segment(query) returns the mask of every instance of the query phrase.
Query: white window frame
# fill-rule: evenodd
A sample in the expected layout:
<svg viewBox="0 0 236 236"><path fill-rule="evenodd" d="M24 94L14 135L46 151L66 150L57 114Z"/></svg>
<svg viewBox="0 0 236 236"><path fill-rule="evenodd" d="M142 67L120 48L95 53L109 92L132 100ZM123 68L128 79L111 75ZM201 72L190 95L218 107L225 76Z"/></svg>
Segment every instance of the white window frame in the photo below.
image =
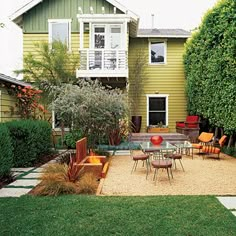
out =
<svg viewBox="0 0 236 236"><path fill-rule="evenodd" d="M125 30L124 23L111 23L107 24L101 23L90 23L90 36L89 34L90 39L90 43L89 48L94 49L95 49L94 45L94 41L95 27L105 27L105 34L104 32L105 38L105 47L102 49L106 49L115 50L117 49L112 49L110 45L110 37L111 33L110 31L112 26L115 27L120 27L121 31L121 48L118 50L124 50L125 48L125 44L124 40L128 40L127 39L126 37L123 37L124 33L124 28Z"/></svg>
<svg viewBox="0 0 236 236"><path fill-rule="evenodd" d="M147 101L147 126L149 126L149 98L157 98L155 97L165 98L166 100L166 124L164 125L168 126L168 122L169 118L168 119L168 114L169 100L168 102L169 98L169 94L148 94L146 95Z"/></svg>
<svg viewBox="0 0 236 236"><path fill-rule="evenodd" d="M55 23L68 23L69 28L68 37L67 48L68 46L68 51L71 51L71 25L72 19L48 19L48 36L49 44L52 44L52 24Z"/></svg>
<svg viewBox="0 0 236 236"><path fill-rule="evenodd" d="M166 65L167 63L167 42L166 38L165 40L159 40L161 39L156 40L152 39L153 40L149 40L149 53L148 51L149 57L149 65ZM151 44L154 43L164 43L164 62L151 62Z"/></svg>
<svg viewBox="0 0 236 236"><path fill-rule="evenodd" d="M56 131L61 131L61 128L57 127L55 127L55 112L56 111L52 110L52 129ZM69 131L71 130L67 127L64 127L64 131Z"/></svg>

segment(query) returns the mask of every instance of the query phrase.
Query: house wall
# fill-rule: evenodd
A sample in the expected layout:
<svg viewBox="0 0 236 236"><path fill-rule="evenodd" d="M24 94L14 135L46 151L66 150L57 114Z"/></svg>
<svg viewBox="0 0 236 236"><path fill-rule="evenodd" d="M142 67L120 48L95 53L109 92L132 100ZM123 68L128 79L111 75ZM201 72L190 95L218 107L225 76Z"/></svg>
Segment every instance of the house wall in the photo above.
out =
<svg viewBox="0 0 236 236"><path fill-rule="evenodd" d="M72 32L79 32L79 24L77 18L78 11L78 7L82 8L84 14L90 13L90 6L92 6L95 14L102 13L102 7L105 7L105 14L113 13L114 6L109 3L105 0L45 0L33 8L26 13L23 18L23 32L28 33L48 33L48 19L72 19ZM116 13L120 14L124 13L117 9Z"/></svg>
<svg viewBox="0 0 236 236"><path fill-rule="evenodd" d="M20 117L21 116L17 115L17 110L16 103L17 101L15 97L11 95L9 95L7 91L4 87L0 87L0 122L5 122L17 119L20 119Z"/></svg>
<svg viewBox="0 0 236 236"><path fill-rule="evenodd" d="M183 56L185 39L167 39L167 64L163 65L149 65L149 40L146 38L130 38L129 47L129 70L132 74L132 67L134 64L138 51L141 50L143 54L145 54L147 58L147 64L145 68L146 73L145 80L143 84L143 91L140 99L140 103L138 107L138 112L142 117L142 123L141 132L145 132L147 123L147 101L146 94L154 94L157 90L159 93L157 94L169 94L168 102L169 100L168 115L168 126L171 132L175 132L175 122L181 120L185 120L187 114L186 109L186 105L187 103L185 93L185 79L183 63ZM129 92L130 99L132 100L133 96L133 92L131 89ZM132 110L131 113L132 116Z"/></svg>

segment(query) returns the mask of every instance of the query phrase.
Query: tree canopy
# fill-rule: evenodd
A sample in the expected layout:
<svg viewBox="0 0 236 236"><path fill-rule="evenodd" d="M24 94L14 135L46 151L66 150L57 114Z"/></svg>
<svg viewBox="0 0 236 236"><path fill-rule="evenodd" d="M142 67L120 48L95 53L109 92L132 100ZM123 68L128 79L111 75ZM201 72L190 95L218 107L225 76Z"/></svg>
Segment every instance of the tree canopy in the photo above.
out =
<svg viewBox="0 0 236 236"><path fill-rule="evenodd" d="M185 71L187 79L188 110L190 114L198 114L208 119L211 125L218 127L223 127L226 133L233 133L236 129L236 0L221 0L212 8L214 9L208 11L199 27L193 34L190 40L187 41L184 59Z"/></svg>

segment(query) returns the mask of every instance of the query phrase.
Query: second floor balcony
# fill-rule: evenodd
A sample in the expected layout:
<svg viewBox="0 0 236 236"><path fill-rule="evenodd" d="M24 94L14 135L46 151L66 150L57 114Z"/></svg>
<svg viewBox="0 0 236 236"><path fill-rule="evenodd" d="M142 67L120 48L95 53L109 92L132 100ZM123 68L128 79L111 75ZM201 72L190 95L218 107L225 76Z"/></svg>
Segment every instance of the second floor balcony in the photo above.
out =
<svg viewBox="0 0 236 236"><path fill-rule="evenodd" d="M128 77L128 54L126 50L116 49L117 50L107 49L82 49L84 50L80 50L80 67L77 71L77 77Z"/></svg>

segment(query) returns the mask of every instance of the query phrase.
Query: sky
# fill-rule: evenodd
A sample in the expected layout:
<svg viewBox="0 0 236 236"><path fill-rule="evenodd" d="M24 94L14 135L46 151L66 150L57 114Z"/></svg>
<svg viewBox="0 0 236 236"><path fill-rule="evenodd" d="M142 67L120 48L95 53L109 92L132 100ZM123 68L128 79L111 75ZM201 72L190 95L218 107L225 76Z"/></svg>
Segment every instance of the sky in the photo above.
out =
<svg viewBox="0 0 236 236"><path fill-rule="evenodd" d="M152 24L152 19L151 15L154 14L154 28L181 28L187 30L191 30L195 28L199 25L204 14L215 5L218 0L147 0L143 1L133 0L117 0L122 4L135 13L140 17L140 28L151 28ZM1 73L17 78L13 71L22 68L22 56L23 46L21 29L13 23L9 21L9 17L15 10L31 0L1 0L0 13L0 22L4 22L5 27L0 29L0 73Z"/></svg>

